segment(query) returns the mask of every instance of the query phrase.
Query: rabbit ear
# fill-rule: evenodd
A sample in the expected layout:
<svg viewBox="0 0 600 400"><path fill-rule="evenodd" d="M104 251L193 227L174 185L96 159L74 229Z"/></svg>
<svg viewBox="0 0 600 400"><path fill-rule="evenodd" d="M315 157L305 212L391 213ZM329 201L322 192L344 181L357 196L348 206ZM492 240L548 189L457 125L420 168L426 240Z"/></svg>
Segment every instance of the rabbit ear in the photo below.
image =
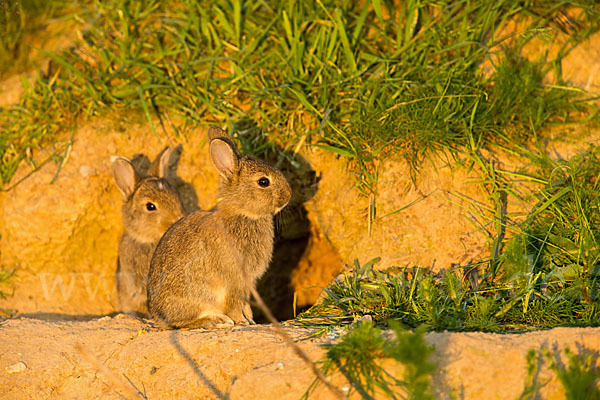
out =
<svg viewBox="0 0 600 400"><path fill-rule="evenodd" d="M235 148L230 140L226 140L219 138L211 140L210 145L210 157L213 164L221 176L227 179L233 175L238 168L239 162L239 157Z"/></svg>
<svg viewBox="0 0 600 400"><path fill-rule="evenodd" d="M160 152L152 162L148 171L147 176L150 176L164 178L166 174L168 167L169 161L172 151L171 147L167 146Z"/></svg>
<svg viewBox="0 0 600 400"><path fill-rule="evenodd" d="M117 156L111 157L112 169L115 183L126 199L134 192L136 186L139 181L139 177L130 161L125 158Z"/></svg>
<svg viewBox="0 0 600 400"><path fill-rule="evenodd" d="M208 132L209 141L211 141L217 138L222 138L229 139L229 135L222 129L218 127L214 126L210 126Z"/></svg>
<svg viewBox="0 0 600 400"><path fill-rule="evenodd" d="M210 126L208 132L209 143L216 139L222 140L229 144L235 155L240 159L241 155L237 149L236 145L227 133L227 132L215 126Z"/></svg>

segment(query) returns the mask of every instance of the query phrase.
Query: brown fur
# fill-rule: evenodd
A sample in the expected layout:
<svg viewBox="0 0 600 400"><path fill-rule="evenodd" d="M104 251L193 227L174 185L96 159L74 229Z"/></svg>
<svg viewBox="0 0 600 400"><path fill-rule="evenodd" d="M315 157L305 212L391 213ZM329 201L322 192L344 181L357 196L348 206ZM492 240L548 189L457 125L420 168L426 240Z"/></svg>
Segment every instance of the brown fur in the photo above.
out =
<svg viewBox="0 0 600 400"><path fill-rule="evenodd" d="M158 242L166 230L176 221L183 216L183 210L178 194L167 182L164 178L171 150L168 146L156 158L151 165L147 176L142 178L138 175L130 161L121 157L113 157L112 162L113 174L117 185L123 194L124 200L122 211L125 232L121 238L119 245L119 254L116 275L118 304L122 311L135 313L143 315L147 314L147 276L152 255ZM156 210L152 211L147 210L146 206L149 202L155 205Z"/></svg>
<svg viewBox="0 0 600 400"><path fill-rule="evenodd" d="M253 323L249 302L250 290L267 269L273 250L273 215L286 205L291 195L291 189L280 171L264 162L240 154L225 132L212 126L209 133L211 160L223 178L220 193L222 199L212 212L197 211L181 219L166 232L157 247L151 262L148 287L148 303L151 316L170 327L179 328L215 328L239 324ZM258 180L265 177L271 182L268 187L259 187Z"/></svg>

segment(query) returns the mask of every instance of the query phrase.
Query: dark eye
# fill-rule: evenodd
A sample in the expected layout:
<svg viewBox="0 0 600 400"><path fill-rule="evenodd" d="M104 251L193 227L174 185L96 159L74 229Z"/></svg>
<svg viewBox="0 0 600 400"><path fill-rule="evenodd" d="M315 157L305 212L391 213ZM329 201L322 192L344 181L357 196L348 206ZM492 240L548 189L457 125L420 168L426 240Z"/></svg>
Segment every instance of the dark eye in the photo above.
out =
<svg viewBox="0 0 600 400"><path fill-rule="evenodd" d="M263 177L258 180L258 182L259 186L264 187L268 187L270 184L269 178Z"/></svg>
<svg viewBox="0 0 600 400"><path fill-rule="evenodd" d="M146 209L149 211L155 211L156 209L156 205L150 202L149 201L146 205Z"/></svg>

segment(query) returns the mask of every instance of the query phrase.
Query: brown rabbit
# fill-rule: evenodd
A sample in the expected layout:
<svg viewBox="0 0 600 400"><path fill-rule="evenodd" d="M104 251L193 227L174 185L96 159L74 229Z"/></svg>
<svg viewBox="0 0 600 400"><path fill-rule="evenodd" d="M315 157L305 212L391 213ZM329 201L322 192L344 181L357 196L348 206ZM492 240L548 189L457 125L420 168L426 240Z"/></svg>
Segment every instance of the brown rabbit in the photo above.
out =
<svg viewBox="0 0 600 400"><path fill-rule="evenodd" d="M113 174L117 186L124 196L124 201L122 209L123 222L125 231L120 241L116 276L118 300L121 311L130 313L147 314L147 277L151 258L158 242L166 230L183 215L182 205L178 194L168 183L164 178L172 148L166 147L151 164L147 176L140 177L129 160L125 158L116 156L111 158Z"/></svg>
<svg viewBox="0 0 600 400"><path fill-rule="evenodd" d="M169 327L176 328L217 328L240 324L254 324L249 303L250 290L267 269L272 254L274 233L273 216L288 204L291 194L291 189L280 171L264 162L239 153L233 142L224 131L216 127L209 127L210 159L221 176L220 201L212 211L191 213L174 224L165 234L158 245L151 262L148 283L148 305L151 316Z"/></svg>

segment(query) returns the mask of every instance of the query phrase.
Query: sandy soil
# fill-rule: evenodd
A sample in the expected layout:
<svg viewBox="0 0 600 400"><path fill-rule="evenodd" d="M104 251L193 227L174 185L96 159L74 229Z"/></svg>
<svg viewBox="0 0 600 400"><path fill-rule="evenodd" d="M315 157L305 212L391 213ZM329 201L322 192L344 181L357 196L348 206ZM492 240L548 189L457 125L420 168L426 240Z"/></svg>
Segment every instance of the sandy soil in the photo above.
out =
<svg viewBox="0 0 600 400"><path fill-rule="evenodd" d="M89 321L44 321L39 319L25 318L5 321L0 331L0 397L8 399L74 398L96 398L117 399L128 393L116 383L98 370L98 365L104 365L112 371L119 381L136 391L140 391L149 399L174 398L281 398L288 399L297 398L308 387L312 378L303 364L269 327L256 327L236 328L229 331L157 331L149 324L128 316L120 315L115 318L105 317ZM316 358L322 353L315 342L305 342L301 345ZM23 372L8 373L7 368L22 361L27 366ZM87 351L94 356L98 364L90 361ZM291 332L296 338L301 332Z"/></svg>
<svg viewBox="0 0 600 400"><path fill-rule="evenodd" d="M38 399L45 398L88 399L95 398L112 399L133 398L128 392L141 392L135 398L160 399L167 398L228 399L299 399L314 379L310 370L268 325L213 331L196 330L159 331L149 322L121 314L114 317L103 317L85 321L57 320L51 314L5 320L0 327L0 399ZM548 331L511 335L476 333L428 333L425 340L435 348L434 358L438 365L438 371L433 378L434 389L439 398L474 399L517 399L525 385L527 351L531 349L539 350L545 347L557 353L566 346L577 352L591 352L598 356L600 349L600 328L558 329ZM542 386L540 399L561 399L565 396L562 387L544 363L535 380ZM299 341L301 348L315 361L324 355L322 344L330 343L328 338ZM335 397L321 385L309 398L316 399L331 399ZM402 374L402 367L388 360L383 365L391 374ZM347 393L349 386L342 376L334 376L331 381ZM306 330L286 328L286 333L296 340L307 334Z"/></svg>

